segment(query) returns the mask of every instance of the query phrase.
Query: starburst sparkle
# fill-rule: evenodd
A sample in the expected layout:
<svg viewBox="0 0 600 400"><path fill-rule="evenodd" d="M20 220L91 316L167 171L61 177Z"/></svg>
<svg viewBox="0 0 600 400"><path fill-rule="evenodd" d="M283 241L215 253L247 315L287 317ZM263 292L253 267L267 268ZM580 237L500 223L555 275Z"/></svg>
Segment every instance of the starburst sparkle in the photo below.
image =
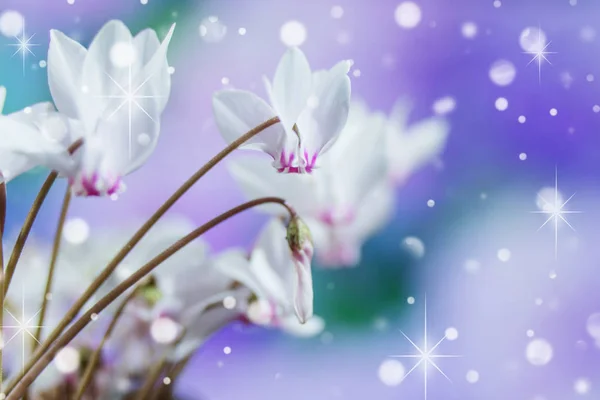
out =
<svg viewBox="0 0 600 400"><path fill-rule="evenodd" d="M542 33L541 28L538 32L538 39L537 43L533 44L532 50L523 53L533 55L533 57L527 65L537 61L538 69L538 79L541 83L541 75L542 63L546 62L551 65L551 63L546 56L550 54L557 54L556 52L546 51L552 42L548 42L546 45L544 38L542 37Z"/></svg>
<svg viewBox="0 0 600 400"><path fill-rule="evenodd" d="M434 354L434 351L443 343L446 338L445 334L433 347L429 347L427 327L427 303L425 297L424 304L424 332L422 341L423 345L422 347L418 346L413 340L402 331L400 331L403 335L417 351L417 354L392 355L389 357L402 358L413 358L418 360L416 364L406 373L404 379L410 375L413 371L423 364L423 375L424 379L423 386L425 400L427 399L428 377L428 367L431 365L449 381L451 382L450 378L446 375L440 367L436 364L435 359L442 358L453 358L462 357L459 355Z"/></svg>
<svg viewBox="0 0 600 400"><path fill-rule="evenodd" d="M15 36L16 42L17 43L9 44L9 46L16 47L16 50L11 57L13 57L20 53L22 60L23 75L25 73L25 62L28 54L35 55L31 49L31 47L37 46L40 44L33 43L31 42L35 34L27 36L25 28L25 22L23 18L21 36Z"/></svg>
<svg viewBox="0 0 600 400"><path fill-rule="evenodd" d="M557 258L558 252L558 236L559 222L562 221L574 231L575 230L565 217L565 214L583 213L580 211L567 210L565 207L570 200L574 197L575 193L573 193L565 202L559 194L557 170L555 168L555 176L554 197L551 202L546 199L540 194L538 192L538 197L542 203L542 210L531 212L534 213L546 214L549 216L544 223L538 229L538 231L550 222L553 222L554 228L555 254L555 258Z"/></svg>

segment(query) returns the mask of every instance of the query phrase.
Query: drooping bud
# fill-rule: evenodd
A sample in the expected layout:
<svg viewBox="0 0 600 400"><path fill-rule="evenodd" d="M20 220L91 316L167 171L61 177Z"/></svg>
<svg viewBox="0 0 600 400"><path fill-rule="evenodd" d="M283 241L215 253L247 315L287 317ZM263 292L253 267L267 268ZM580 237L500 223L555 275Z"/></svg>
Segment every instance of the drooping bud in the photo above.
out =
<svg viewBox="0 0 600 400"><path fill-rule="evenodd" d="M313 291L312 282L311 263L314 251L312 239L309 228L296 214L290 221L287 227L287 233L286 237L291 251L295 269L294 302L294 309L300 323L304 324L313 314Z"/></svg>

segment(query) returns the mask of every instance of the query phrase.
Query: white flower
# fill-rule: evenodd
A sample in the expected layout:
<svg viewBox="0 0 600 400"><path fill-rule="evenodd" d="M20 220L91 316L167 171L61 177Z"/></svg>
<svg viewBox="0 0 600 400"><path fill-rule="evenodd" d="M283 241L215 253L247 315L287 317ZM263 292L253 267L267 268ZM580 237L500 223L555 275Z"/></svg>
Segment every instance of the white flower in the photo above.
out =
<svg viewBox="0 0 600 400"><path fill-rule="evenodd" d="M74 194L86 196L112 195L123 190L122 177L141 166L154 150L160 132L160 116L166 105L170 91L170 77L166 55L173 31L174 24L161 44L154 30L146 29L133 38L127 27L120 21L110 21L101 29L87 49L61 32L52 29L48 59L48 73L50 90L58 111L69 118L69 129L74 132L72 137L82 137L85 143L76 157L77 166L67 171L59 171L68 175Z"/></svg>
<svg viewBox="0 0 600 400"><path fill-rule="evenodd" d="M289 332L305 335L309 332L322 330L324 324L317 322L304 329L298 327L298 323L303 324L310 320L313 309L313 299L312 276L309 264L299 265L296 261L286 238L286 228L279 219L274 218L262 230L249 258L241 251L232 250L224 253L215 267L224 274L249 288L255 296L248 303L247 315L250 321L259 324L277 326ZM295 315L297 323L290 321L290 317Z"/></svg>
<svg viewBox="0 0 600 400"><path fill-rule="evenodd" d="M390 178L397 183L402 183L413 173L439 156L445 147L450 127L446 120L440 117L433 117L423 120L411 125L408 124L408 117L411 110L410 104L405 100L399 100L394 107L387 124L387 155L389 163Z"/></svg>
<svg viewBox="0 0 600 400"><path fill-rule="evenodd" d="M3 110L7 91L4 87L0 87L0 177L6 182L35 167L42 165L54 169L66 170L72 167L74 163L70 158L66 150L66 143L70 142L69 134L64 123L64 119L59 116L51 103L39 103L20 111L7 115L1 115Z"/></svg>
<svg viewBox="0 0 600 400"><path fill-rule="evenodd" d="M247 142L245 147L260 150L270 155L273 159L273 165L277 171L289 173L309 173L319 165L320 157L333 144L346 122L350 98L349 62L343 60L328 71L319 71L312 73L304 54L298 48L291 48L284 55L278 65L272 84L265 78L271 106L254 94L246 91L236 90L226 90L216 93L213 98L213 106L216 122L226 142L232 142L249 130L275 116L279 117L281 122L266 129Z"/></svg>
<svg viewBox="0 0 600 400"><path fill-rule="evenodd" d="M330 266L353 266L359 262L360 248L363 242L387 221L393 208L393 193L387 182L387 165L385 153L385 118L380 114L366 114L358 104L352 104L347 124L337 141L323 158L320 174L302 175L280 175L259 159L241 159L231 164L231 172L247 196L252 199L267 196L284 197L306 222L311 230L317 255L322 264ZM281 210L271 205L260 209L279 215Z"/></svg>
<svg viewBox="0 0 600 400"><path fill-rule="evenodd" d="M123 322L117 329L110 345L113 349L128 354L120 360L118 368L126 375L133 375L144 372L161 352L159 349L170 346L170 360L179 361L201 345L209 336L241 315L239 307L227 308L223 306L223 299L230 296L236 299L235 303L243 305L250 292L244 288L235 288L233 280L213 269L213 264L218 262L219 257L210 256L206 244L199 239L186 246L168 259L154 270L152 281L128 307ZM125 260L115 273L116 281L124 279L156 255L193 230L194 225L183 219L167 219L159 223ZM129 361L135 356L136 363Z"/></svg>

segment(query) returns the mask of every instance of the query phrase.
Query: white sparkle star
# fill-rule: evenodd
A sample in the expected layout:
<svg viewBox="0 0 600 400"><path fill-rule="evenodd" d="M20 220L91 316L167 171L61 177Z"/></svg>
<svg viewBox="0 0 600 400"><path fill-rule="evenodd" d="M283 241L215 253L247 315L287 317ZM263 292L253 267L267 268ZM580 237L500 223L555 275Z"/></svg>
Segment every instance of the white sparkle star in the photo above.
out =
<svg viewBox="0 0 600 400"><path fill-rule="evenodd" d="M538 79L541 84L541 72L542 62L548 62L551 66L551 63L545 55L552 54L558 54L555 52L545 51L551 43L551 41L544 45L544 41L542 38L542 33L541 29L538 29L538 42L531 46L534 50L524 52L524 54L530 54L534 57L529 61L528 65L537 60L538 68Z"/></svg>
<svg viewBox="0 0 600 400"><path fill-rule="evenodd" d="M2 328L15 329L17 330L6 342L2 337L2 348L4 348L15 338L20 335L22 340L22 367L24 368L26 360L26 344L29 342L26 340L28 336L40 344L39 340L35 336L35 329L41 327L32 323L38 316L42 309L39 309L32 317L26 318L24 289L23 287L22 292L21 317L19 318L12 313L8 308L4 308L5 313L9 315L14 321L14 325L3 325Z"/></svg>
<svg viewBox="0 0 600 400"><path fill-rule="evenodd" d="M538 193L538 197L543 203L542 211L531 211L534 213L548 214L549 216L545 222L538 229L538 231L551 221L555 222L554 223L555 253L555 259L557 258L558 248L558 234L559 220L561 220L569 226L574 232L575 230L571 224L567 220L563 214L583 213L580 211L573 211L564 209L567 203L574 197L575 193L572 194L567 200L563 202L559 195L557 172L555 168L555 178L554 197L553 202L550 202L545 199Z"/></svg>
<svg viewBox="0 0 600 400"><path fill-rule="evenodd" d="M26 36L25 25L25 21L23 18L23 28L21 33L21 37L15 36L17 43L9 44L9 46L17 47L17 50L12 54L11 58L15 56L16 54L21 53L22 62L23 70L23 74L25 74L25 62L28 53L34 56L36 55L33 52L30 47L35 46L39 46L39 44L31 43L31 39L36 35L34 34L30 36Z"/></svg>
<svg viewBox="0 0 600 400"><path fill-rule="evenodd" d="M134 111L134 105L137 110L142 112L155 123L157 122L140 103L143 99L156 99L163 96L151 95L144 95L142 90L146 84L152 77L152 75L148 76L142 83L135 87L132 78L132 67L133 61L128 63L128 73L126 85L122 85L112 76L105 72L106 74L118 89L118 94L106 96L97 96L101 98L115 99L122 100L111 114L110 114L108 118L112 117L127 104L128 118L129 144L128 148L129 152L129 159L132 155L132 116ZM132 42L130 41L129 45L131 49L134 49Z"/></svg>
<svg viewBox="0 0 600 400"><path fill-rule="evenodd" d="M428 374L427 370L429 365L431 365L444 376L447 380L451 382L450 378L447 376L435 362L434 359L439 358L452 358L463 357L459 355L448 355L432 354L446 338L445 334L432 348L428 348L427 329L427 308L426 297L424 303L424 324L423 347L421 348L402 331L400 331L405 338L411 343L413 347L417 350L418 354L398 355L392 355L389 357L404 358L415 358L419 361L405 374L404 379L421 364L424 364L423 370L424 380L424 399L427 399Z"/></svg>

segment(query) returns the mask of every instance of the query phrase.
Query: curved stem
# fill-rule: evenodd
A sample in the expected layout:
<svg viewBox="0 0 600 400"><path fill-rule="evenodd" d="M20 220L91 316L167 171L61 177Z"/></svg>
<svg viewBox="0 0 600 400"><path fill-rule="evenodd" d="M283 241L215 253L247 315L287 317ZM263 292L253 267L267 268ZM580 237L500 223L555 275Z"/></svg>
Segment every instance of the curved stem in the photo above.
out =
<svg viewBox="0 0 600 400"><path fill-rule="evenodd" d="M138 283L136 287L129 293L121 303L115 313L101 341L89 360L73 400L80 400L82 397L95 371L97 362L99 361L102 350L106 342L110 337L116 325L124 311L127 305L134 297L138 291L139 288L146 284L146 280Z"/></svg>
<svg viewBox="0 0 600 400"><path fill-rule="evenodd" d="M36 331L34 337L38 340L33 340L32 349L34 352L39 342L38 341L41 337L43 325L46 313L48 303L48 299L50 295L53 281L54 273L58 258L63 229L71 199L71 191L68 186L63 201L55 235L53 244L51 257L46 284L44 292Z"/></svg>
<svg viewBox="0 0 600 400"><path fill-rule="evenodd" d="M114 288L90 308L67 329L64 334L51 343L47 351L38 358L28 372L13 385L14 389L8 393L6 400L18 400L29 386L52 360L58 351L67 344L90 323L92 314L98 314L123 293L148 274L159 265L182 248L209 230L230 218L250 208L268 203L283 204L293 217L293 210L287 205L283 199L275 197L266 197L244 203L216 217L182 238L151 260Z"/></svg>
<svg viewBox="0 0 600 400"><path fill-rule="evenodd" d="M52 171L46 179L34 201L26 218L17 239L6 268L4 288L4 295L5 297L8 290L18 262L25 244L38 213L58 175L57 171ZM82 139L79 139L68 148L69 154L75 152L83 143Z"/></svg>
<svg viewBox="0 0 600 400"><path fill-rule="evenodd" d="M16 380L19 380L33 365L38 357L46 351L78 314L82 308L98 289L109 277L134 247L166 212L170 209L173 204L180 198L204 175L229 154L245 142L265 129L279 122L279 117L274 117L257 126L230 144L215 156L195 173L178 189L167 200L133 236L117 254L89 286L83 294L65 314L63 318L45 340L24 367L21 374ZM11 382L6 391L12 390L14 383Z"/></svg>

